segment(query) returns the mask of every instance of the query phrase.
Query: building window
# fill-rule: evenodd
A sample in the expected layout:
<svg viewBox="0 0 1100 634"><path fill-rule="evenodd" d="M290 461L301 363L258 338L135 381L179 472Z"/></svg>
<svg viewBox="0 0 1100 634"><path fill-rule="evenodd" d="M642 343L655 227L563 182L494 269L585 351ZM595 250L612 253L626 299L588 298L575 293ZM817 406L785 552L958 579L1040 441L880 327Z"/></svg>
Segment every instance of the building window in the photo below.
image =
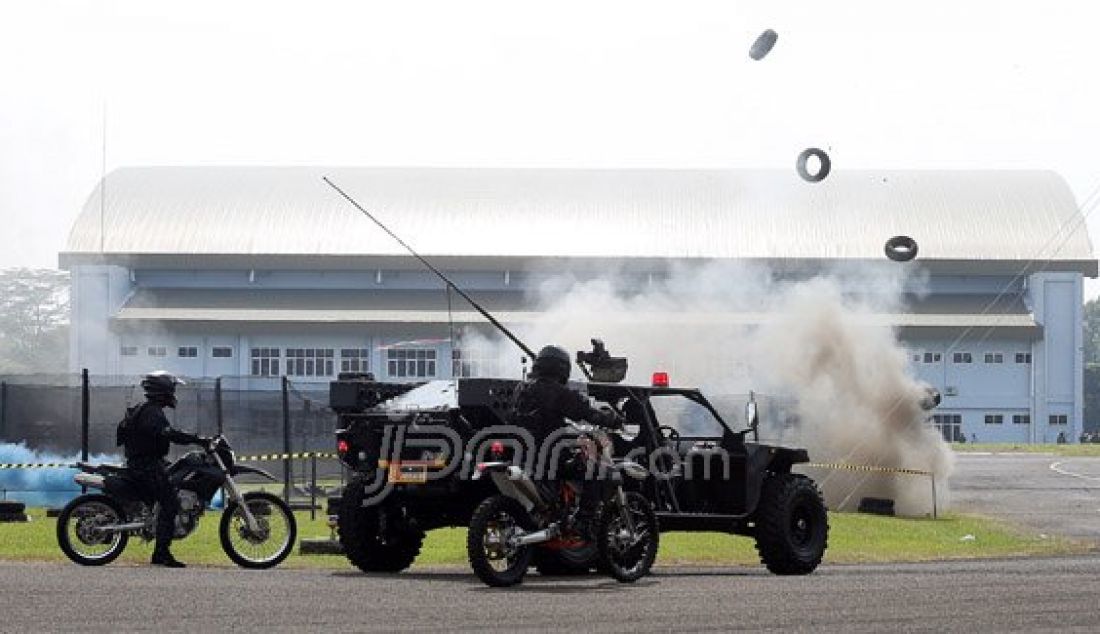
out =
<svg viewBox="0 0 1100 634"><path fill-rule="evenodd" d="M436 376L436 350L432 349L412 348L389 348L387 352L387 372L390 377L406 377L423 378Z"/></svg>
<svg viewBox="0 0 1100 634"><path fill-rule="evenodd" d="M214 346L212 349L211 354L213 358L233 358L233 348L228 346Z"/></svg>
<svg viewBox="0 0 1100 634"><path fill-rule="evenodd" d="M286 351L286 375L291 376L302 376L306 377L321 376L332 376L334 372L334 349L307 349L303 348L295 349L289 347Z"/></svg>
<svg viewBox="0 0 1100 634"><path fill-rule="evenodd" d="M365 373L370 371L370 350L365 348L356 348L352 349L341 349L341 354L340 371L344 372Z"/></svg>
<svg viewBox="0 0 1100 634"><path fill-rule="evenodd" d="M456 348L452 352L452 377L463 378L493 376L499 376L498 363L495 357L486 353Z"/></svg>
<svg viewBox="0 0 1100 634"><path fill-rule="evenodd" d="M950 442L958 442L964 438L962 431L962 418L960 414L936 414L931 417L934 426L941 434L945 441Z"/></svg>
<svg viewBox="0 0 1100 634"><path fill-rule="evenodd" d="M1016 352L1015 355L1015 363L1020 364L1028 364L1032 363L1032 354L1029 352Z"/></svg>
<svg viewBox="0 0 1100 634"><path fill-rule="evenodd" d="M1063 426L1068 424L1068 416L1064 414L1057 415L1049 415L1049 424L1053 426Z"/></svg>
<svg viewBox="0 0 1100 634"><path fill-rule="evenodd" d="M183 347L178 347L178 357L185 358L197 358L198 354L198 350L197 347L191 346L187 346Z"/></svg>
<svg viewBox="0 0 1100 634"><path fill-rule="evenodd" d="M925 352L923 355L923 361L925 364L938 363L942 361L942 354L938 352Z"/></svg>
<svg viewBox="0 0 1100 634"><path fill-rule="evenodd" d="M251 375L267 377L270 376L279 376L280 372L280 350L277 348L251 348Z"/></svg>
<svg viewBox="0 0 1100 634"><path fill-rule="evenodd" d="M970 352L955 352L952 357L953 363L960 364L969 364L973 362L972 355Z"/></svg>
<svg viewBox="0 0 1100 634"><path fill-rule="evenodd" d="M1003 358L1003 353L997 352L988 352L984 354L984 362L987 364L1002 364L1004 359Z"/></svg>
<svg viewBox="0 0 1100 634"><path fill-rule="evenodd" d="M138 346L122 346L120 350L121 356L127 356L132 357L138 355Z"/></svg>
<svg viewBox="0 0 1100 634"><path fill-rule="evenodd" d="M1017 414L1012 416L1013 424L1022 425L1030 425L1031 421L1029 414Z"/></svg>
<svg viewBox="0 0 1100 634"><path fill-rule="evenodd" d="M151 357L165 357L167 354L165 346L150 346L147 350L147 354Z"/></svg>
<svg viewBox="0 0 1100 634"><path fill-rule="evenodd" d="M985 414L984 420L986 425L999 425L1003 424L1003 415L999 414Z"/></svg>

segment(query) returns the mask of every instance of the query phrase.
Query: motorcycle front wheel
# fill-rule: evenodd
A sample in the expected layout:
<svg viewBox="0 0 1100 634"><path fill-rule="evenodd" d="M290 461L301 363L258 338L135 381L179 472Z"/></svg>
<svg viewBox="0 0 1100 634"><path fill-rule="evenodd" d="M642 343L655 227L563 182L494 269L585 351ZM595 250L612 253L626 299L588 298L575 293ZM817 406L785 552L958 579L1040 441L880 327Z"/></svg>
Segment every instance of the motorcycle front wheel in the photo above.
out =
<svg viewBox="0 0 1100 634"><path fill-rule="evenodd" d="M257 523L257 531L250 530L242 506L233 501L223 512L219 528L219 535L223 549L231 560L241 567L253 569L264 569L273 567L285 560L292 550L296 540L296 520L289 506L277 496L264 492L250 492L243 495L244 502Z"/></svg>
<svg viewBox="0 0 1100 634"><path fill-rule="evenodd" d="M632 583L648 574L654 562L659 546L659 530L656 515L648 500L641 494L629 491L625 494L626 502L625 510L617 502L605 505L597 531L597 542L602 570L606 570L613 578L624 583ZM624 517L624 510L630 519L629 525Z"/></svg>
<svg viewBox="0 0 1100 634"><path fill-rule="evenodd" d="M119 504L109 497L101 494L86 494L78 497L69 502L59 514L56 527L56 532L59 546L64 554L75 563L87 566L105 565L115 560L124 550L128 541L128 535L124 532L105 532L102 527L125 523L126 516Z"/></svg>
<svg viewBox="0 0 1100 634"><path fill-rule="evenodd" d="M497 495L488 498L479 505L472 515L467 538L468 559L473 570L480 580L491 587L505 587L520 584L531 562L533 547L514 544L514 538L529 528L530 520L526 511L514 500L501 495Z"/></svg>

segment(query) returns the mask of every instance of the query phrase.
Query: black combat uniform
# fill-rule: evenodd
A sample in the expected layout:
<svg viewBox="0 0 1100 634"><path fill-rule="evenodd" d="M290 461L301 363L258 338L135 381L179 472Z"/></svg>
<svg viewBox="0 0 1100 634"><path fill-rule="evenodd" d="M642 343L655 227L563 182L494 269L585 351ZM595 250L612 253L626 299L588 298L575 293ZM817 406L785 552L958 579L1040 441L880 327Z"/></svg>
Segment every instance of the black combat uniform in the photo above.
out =
<svg viewBox="0 0 1100 634"><path fill-rule="evenodd" d="M536 442L536 450L550 457L552 452L542 447L548 437L564 427L568 427L566 420L585 421L598 426L613 428L621 426L621 422L615 414L594 409L586 398L566 385L570 370L570 359L568 353L556 346L546 346L539 353L532 367L531 378L520 386L514 398L512 422L523 427L531 432ZM602 483L597 479L586 476L585 465L574 464L572 470L565 471L565 475L570 478L583 480L577 528L590 533L597 505L602 497ZM548 473L535 473L536 478L545 481L549 480ZM550 469L549 465L541 465L545 469Z"/></svg>
<svg viewBox="0 0 1100 634"><path fill-rule="evenodd" d="M170 547L175 528L175 519L179 509L178 495L168 478L166 457L172 444L204 444L206 439L172 428L164 413L162 407L175 407L174 382L169 390L160 385L154 385L154 390L150 391L148 376L145 382L148 400L129 415L119 433L119 439L123 445L128 469L136 481L141 482L145 497L159 503L155 545L151 562L175 567L181 565L171 556ZM159 378L167 375L153 375Z"/></svg>

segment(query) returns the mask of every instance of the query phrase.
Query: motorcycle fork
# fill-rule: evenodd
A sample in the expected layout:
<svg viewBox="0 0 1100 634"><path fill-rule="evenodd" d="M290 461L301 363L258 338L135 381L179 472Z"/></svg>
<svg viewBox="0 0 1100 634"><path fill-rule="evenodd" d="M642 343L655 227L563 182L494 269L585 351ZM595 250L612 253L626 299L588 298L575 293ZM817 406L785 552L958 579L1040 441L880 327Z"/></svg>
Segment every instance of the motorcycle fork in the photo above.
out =
<svg viewBox="0 0 1100 634"><path fill-rule="evenodd" d="M616 490L616 495L618 503L620 515L633 540L636 536L636 529L633 520L629 511L626 494L621 484Z"/></svg>
<svg viewBox="0 0 1100 634"><path fill-rule="evenodd" d="M211 452L214 458L226 477L225 484L225 488L228 492L229 498L241 508L245 517L246 524L249 531L254 534L259 532L259 525L251 511L247 505L240 490L229 473L217 452Z"/></svg>

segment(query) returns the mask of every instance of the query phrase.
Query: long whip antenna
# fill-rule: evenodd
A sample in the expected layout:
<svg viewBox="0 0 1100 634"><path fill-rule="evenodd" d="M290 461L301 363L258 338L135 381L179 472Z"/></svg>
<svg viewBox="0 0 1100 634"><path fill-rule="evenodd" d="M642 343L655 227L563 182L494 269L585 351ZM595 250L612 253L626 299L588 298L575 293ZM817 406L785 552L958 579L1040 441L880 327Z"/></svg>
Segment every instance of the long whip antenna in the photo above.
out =
<svg viewBox="0 0 1100 634"><path fill-rule="evenodd" d="M421 256L399 237L362 206L327 177L323 176L324 181L345 199L390 236L412 255L442 280L444 281L448 288L455 291L529 357L533 362L536 355L508 329L427 260Z"/></svg>

